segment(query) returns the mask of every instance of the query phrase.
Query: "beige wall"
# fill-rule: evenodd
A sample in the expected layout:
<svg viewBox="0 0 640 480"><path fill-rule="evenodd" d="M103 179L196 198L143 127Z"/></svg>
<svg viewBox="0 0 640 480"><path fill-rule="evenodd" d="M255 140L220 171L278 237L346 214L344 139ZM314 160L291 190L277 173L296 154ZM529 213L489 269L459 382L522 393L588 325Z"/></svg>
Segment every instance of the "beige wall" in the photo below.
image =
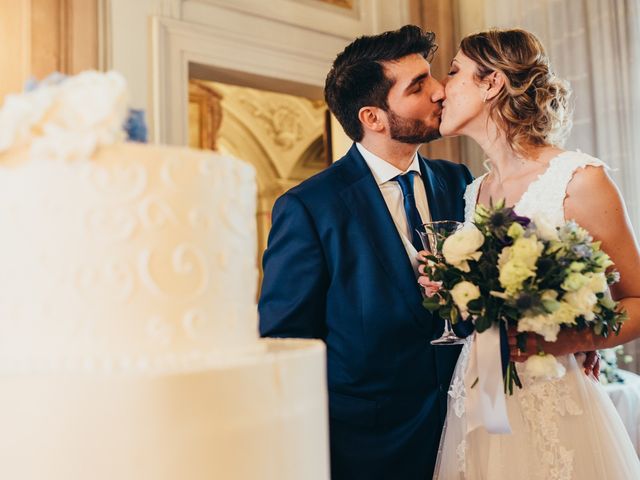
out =
<svg viewBox="0 0 640 480"><path fill-rule="evenodd" d="M97 68L99 61L98 17L99 7L99 0L0 0L0 89L0 100L8 93L21 91L26 81L32 76L40 79L55 71L63 73L76 73L83 70Z"/></svg>
<svg viewBox="0 0 640 480"><path fill-rule="evenodd" d="M455 2L448 0L412 0L412 12L413 22L435 33L438 49L431 63L433 75L438 79L442 79L447 75L450 62L455 54L456 39L455 22ZM460 138L446 138L437 140L421 147L421 153L430 158L446 159L460 163L463 159L461 153Z"/></svg>
<svg viewBox="0 0 640 480"><path fill-rule="evenodd" d="M438 78L445 79L451 59L455 56L459 42L465 35L482 30L485 26L484 2L476 0L411 0L411 10L413 22L428 30L435 31L439 47L432 63L433 74ZM421 152L430 158L442 158L462 163L468 166L476 176L484 172L483 162L484 155L481 149L470 139L459 137L438 140L422 147Z"/></svg>

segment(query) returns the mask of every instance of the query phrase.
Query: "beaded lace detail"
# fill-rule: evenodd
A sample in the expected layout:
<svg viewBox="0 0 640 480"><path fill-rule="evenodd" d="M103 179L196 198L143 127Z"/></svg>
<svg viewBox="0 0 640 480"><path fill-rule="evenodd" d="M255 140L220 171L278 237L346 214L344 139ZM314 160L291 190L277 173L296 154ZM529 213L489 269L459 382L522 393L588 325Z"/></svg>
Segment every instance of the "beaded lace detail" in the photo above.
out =
<svg viewBox="0 0 640 480"><path fill-rule="evenodd" d="M517 402L526 424L531 443L541 467L535 477L541 479L568 480L572 479L574 451L563 446L560 440L558 421L561 416L583 414L582 408L571 398L566 377L552 381L533 380L524 371L519 374L525 387L512 396L507 398L508 403ZM564 209L564 201L568 185L576 171L589 165L607 168L602 161L580 152L566 151L551 160L547 169L532 182L515 206L516 213L524 216L543 215L553 224L559 226L565 222ZM449 390L450 406L457 417L464 421L465 413L464 401L466 394L463 380L473 336L468 338L462 350L456 371ZM480 185L487 174L483 174L468 185L464 195L465 203L465 223L472 223ZM459 473L464 477L466 468L465 459L468 444L464 438L456 450ZM558 359L565 364L574 360L567 356Z"/></svg>
<svg viewBox="0 0 640 480"><path fill-rule="evenodd" d="M583 411L570 395L566 380L562 378L548 381L534 381L523 372L524 382L524 388L516 393L516 399L519 403L521 410L541 467L539 475L539 479L562 480L571 480L573 471L574 451L563 446L559 438L559 417L569 415L582 415Z"/></svg>

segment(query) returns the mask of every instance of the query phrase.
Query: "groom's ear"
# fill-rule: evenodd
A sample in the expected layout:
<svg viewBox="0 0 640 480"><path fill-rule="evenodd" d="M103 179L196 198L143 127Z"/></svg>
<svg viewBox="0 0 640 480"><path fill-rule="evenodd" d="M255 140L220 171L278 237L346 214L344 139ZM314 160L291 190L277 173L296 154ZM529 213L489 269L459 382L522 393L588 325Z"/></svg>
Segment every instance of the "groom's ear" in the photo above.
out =
<svg viewBox="0 0 640 480"><path fill-rule="evenodd" d="M497 71L493 71L493 72L486 76L484 81L485 81L488 89L486 92L486 100L489 101L496 97L504 87L505 83L505 78L503 73Z"/></svg>
<svg viewBox="0 0 640 480"><path fill-rule="evenodd" d="M363 126L363 128L377 132L380 132L384 130L385 126L384 118L381 109L377 107L365 106L360 109L358 113L358 117Z"/></svg>

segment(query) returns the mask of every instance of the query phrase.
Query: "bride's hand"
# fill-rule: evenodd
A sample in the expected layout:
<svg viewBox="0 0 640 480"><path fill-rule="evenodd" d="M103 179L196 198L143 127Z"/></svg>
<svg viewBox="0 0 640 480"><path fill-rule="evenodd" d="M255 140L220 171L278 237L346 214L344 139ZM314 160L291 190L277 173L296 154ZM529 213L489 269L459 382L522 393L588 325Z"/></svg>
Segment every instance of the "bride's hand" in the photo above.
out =
<svg viewBox="0 0 640 480"><path fill-rule="evenodd" d="M537 354L538 350L557 356L584 353L585 357L583 363L583 367L586 375L593 374L597 381L599 377L600 369L600 356L597 351L593 350L592 343L593 334L588 330L579 331L571 329L561 331L556 342L547 342L539 335L532 333L528 333L525 351L520 350L517 345L516 337L518 333L515 327L509 327L508 332L508 340L511 359L517 362L522 362L526 361L528 357Z"/></svg>

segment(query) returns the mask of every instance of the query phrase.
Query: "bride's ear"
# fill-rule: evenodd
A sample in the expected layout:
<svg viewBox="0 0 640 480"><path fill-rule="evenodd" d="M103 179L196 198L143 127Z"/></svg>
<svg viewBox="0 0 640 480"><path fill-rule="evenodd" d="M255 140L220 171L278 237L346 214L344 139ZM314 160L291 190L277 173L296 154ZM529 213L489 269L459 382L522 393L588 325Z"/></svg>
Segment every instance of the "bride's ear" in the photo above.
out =
<svg viewBox="0 0 640 480"><path fill-rule="evenodd" d="M505 78L502 72L494 71L486 76L483 82L486 89L483 95L483 101L490 101L497 96L504 87L505 83Z"/></svg>

